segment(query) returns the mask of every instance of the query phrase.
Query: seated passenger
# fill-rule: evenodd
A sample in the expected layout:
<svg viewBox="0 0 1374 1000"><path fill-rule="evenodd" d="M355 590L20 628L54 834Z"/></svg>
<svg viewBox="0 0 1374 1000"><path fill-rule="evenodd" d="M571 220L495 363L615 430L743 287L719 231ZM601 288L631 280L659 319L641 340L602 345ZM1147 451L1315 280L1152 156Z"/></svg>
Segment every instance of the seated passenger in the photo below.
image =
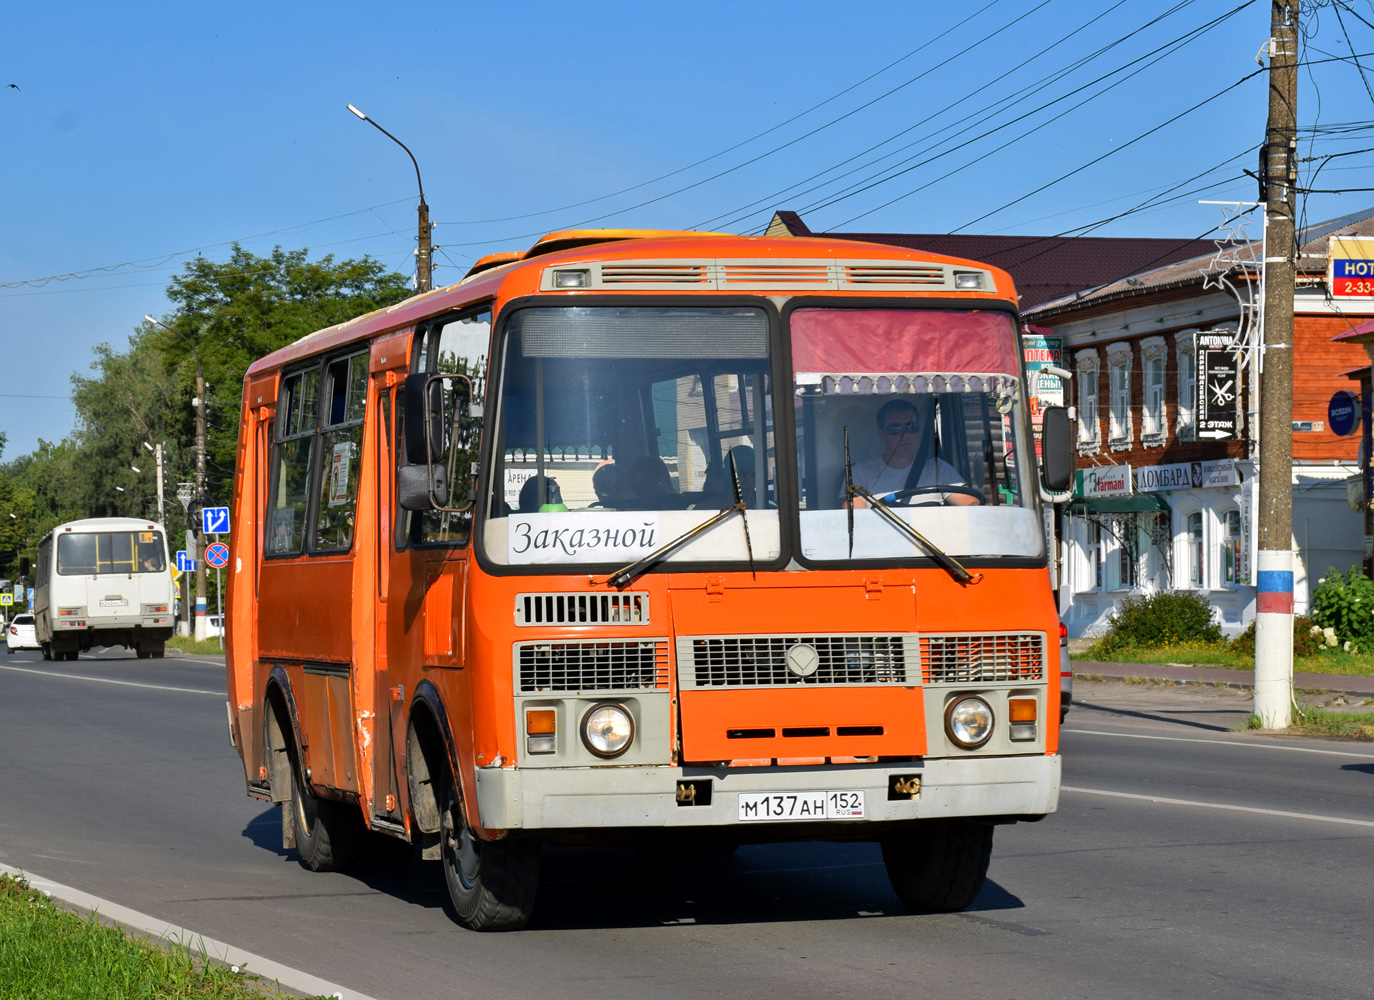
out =
<svg viewBox="0 0 1374 1000"><path fill-rule="evenodd" d="M903 399L892 399L879 408L876 418L878 432L883 449L882 455L852 464L852 480L855 485L864 487L880 499L905 490L941 486L968 486L954 467L933 455L928 443L933 437L930 417L919 418L916 403ZM961 492L942 492L932 489L926 494L915 494L911 499L918 505L923 495L952 505L967 506L982 504L980 499ZM855 506L866 506L863 497L855 499ZM919 471L913 475L913 467L920 461ZM844 482L841 478L840 491L843 500Z"/></svg>
<svg viewBox="0 0 1374 1000"><path fill-rule="evenodd" d="M624 486L621 480L620 470L612 460L608 460L596 468L593 473L592 480L593 489L597 497L597 501L589 506L594 507L610 508L614 507L614 498L624 492Z"/></svg>
<svg viewBox="0 0 1374 1000"><path fill-rule="evenodd" d="M528 478L521 486L517 513L526 514L538 512L564 511L568 509L562 502L561 491L555 479L549 476L544 476L543 481L545 485L544 496L539 496L539 476L535 475Z"/></svg>
<svg viewBox="0 0 1374 1000"><path fill-rule="evenodd" d="M630 496L643 500L678 495L672 484L671 476L663 459L655 455L644 455L634 460L630 467L628 478L630 482L620 484Z"/></svg>

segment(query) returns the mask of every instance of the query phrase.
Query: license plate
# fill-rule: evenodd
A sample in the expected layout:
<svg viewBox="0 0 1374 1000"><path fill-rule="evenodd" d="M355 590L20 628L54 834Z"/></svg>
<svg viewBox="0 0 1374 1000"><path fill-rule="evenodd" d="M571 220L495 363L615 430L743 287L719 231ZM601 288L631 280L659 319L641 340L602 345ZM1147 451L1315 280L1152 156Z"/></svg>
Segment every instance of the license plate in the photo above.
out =
<svg viewBox="0 0 1374 1000"><path fill-rule="evenodd" d="M126 607L128 603L127 599L107 599L99 601L99 606L103 608L116 607Z"/></svg>
<svg viewBox="0 0 1374 1000"><path fill-rule="evenodd" d="M859 790L839 791L810 791L773 793L761 792L738 794L738 821L763 821L865 819L864 791Z"/></svg>

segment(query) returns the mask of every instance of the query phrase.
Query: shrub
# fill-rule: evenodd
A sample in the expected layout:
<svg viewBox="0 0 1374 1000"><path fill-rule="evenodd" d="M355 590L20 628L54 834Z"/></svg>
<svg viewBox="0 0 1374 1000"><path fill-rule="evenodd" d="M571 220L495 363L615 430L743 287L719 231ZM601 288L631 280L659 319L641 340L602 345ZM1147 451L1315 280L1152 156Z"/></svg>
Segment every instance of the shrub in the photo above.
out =
<svg viewBox="0 0 1374 1000"><path fill-rule="evenodd" d="M1098 646L1099 651L1108 652L1126 648L1151 648L1186 642L1213 644L1223 642L1223 636L1212 607L1203 596L1191 591L1162 591L1147 596L1126 598L1109 617L1109 630Z"/></svg>
<svg viewBox="0 0 1374 1000"><path fill-rule="evenodd" d="M1314 627L1312 619L1305 617L1295 617L1293 622L1294 630L1293 648L1295 657L1306 657L1317 653L1322 644L1320 638L1321 630L1318 626L1315 636L1312 631ZM1248 628L1231 641L1230 648L1233 652L1250 656L1255 655L1255 622L1252 620Z"/></svg>
<svg viewBox="0 0 1374 1000"><path fill-rule="evenodd" d="M1312 621L1317 627L1334 630L1338 644L1350 643L1352 649L1374 651L1374 582L1365 576L1359 566L1352 566L1347 574L1343 574L1332 568L1326 577L1320 579L1312 598Z"/></svg>

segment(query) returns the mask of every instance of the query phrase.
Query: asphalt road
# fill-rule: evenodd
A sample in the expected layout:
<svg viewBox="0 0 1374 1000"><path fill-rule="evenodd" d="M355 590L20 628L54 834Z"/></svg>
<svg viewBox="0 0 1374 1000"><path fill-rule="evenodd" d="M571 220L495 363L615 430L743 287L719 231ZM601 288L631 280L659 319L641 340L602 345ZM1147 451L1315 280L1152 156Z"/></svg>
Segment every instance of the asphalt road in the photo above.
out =
<svg viewBox="0 0 1374 1000"><path fill-rule="evenodd" d="M1059 813L1043 822L998 829L988 886L970 912L936 916L908 914L890 891L876 845L748 846L727 858L686 858L664 852L549 850L535 918L523 933L478 936L450 921L436 864L417 862L402 874L310 874L281 848L277 812L245 796L239 762L227 739L222 666L206 659L141 660L114 651L73 663L45 663L34 654L0 655L0 860L386 1000L414 997L758 997L775 998L894 997L1349 997L1374 995L1374 746L1232 734L1250 709L1243 694L1083 684L1065 736L1064 792Z"/></svg>

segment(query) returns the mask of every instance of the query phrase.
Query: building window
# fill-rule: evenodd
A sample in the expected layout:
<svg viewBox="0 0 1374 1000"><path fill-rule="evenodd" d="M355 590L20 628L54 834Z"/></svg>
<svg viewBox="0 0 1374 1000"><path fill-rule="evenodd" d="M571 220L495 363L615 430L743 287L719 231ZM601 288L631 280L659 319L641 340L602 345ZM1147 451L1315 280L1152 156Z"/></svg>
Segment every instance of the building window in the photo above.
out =
<svg viewBox="0 0 1374 1000"><path fill-rule="evenodd" d="M1165 415L1165 368L1166 346L1163 337L1150 337L1141 342L1143 372L1142 445L1146 447L1164 447L1167 436L1167 425Z"/></svg>
<svg viewBox="0 0 1374 1000"><path fill-rule="evenodd" d="M1123 343L1108 346L1109 398L1109 442L1113 451L1126 450L1131 447L1133 435L1130 383L1131 375L1131 350L1129 345Z"/></svg>
<svg viewBox="0 0 1374 1000"><path fill-rule="evenodd" d="M1193 440L1195 428L1196 372L1195 331L1186 331L1176 335L1177 369L1177 406L1175 430L1179 440Z"/></svg>
<svg viewBox="0 0 1374 1000"><path fill-rule="evenodd" d="M1121 539L1117 538L1112 560L1111 589L1116 590L1129 590L1135 586L1135 564L1130 549L1121 543Z"/></svg>
<svg viewBox="0 0 1374 1000"><path fill-rule="evenodd" d="M1242 569L1243 564L1241 518L1239 510L1227 510L1222 515L1222 533L1220 557L1219 563L1222 568L1222 582L1228 586L1237 586L1243 582Z"/></svg>
<svg viewBox="0 0 1374 1000"><path fill-rule="evenodd" d="M1080 453L1087 454L1096 453L1100 444L1100 430L1098 406L1098 356L1095 350L1079 351L1076 356L1078 400L1077 412L1078 434L1078 449Z"/></svg>
<svg viewBox="0 0 1374 1000"><path fill-rule="evenodd" d="M1192 587L1201 589L1204 585L1205 559L1203 513L1199 511L1187 515L1185 541L1187 552L1188 584Z"/></svg>

